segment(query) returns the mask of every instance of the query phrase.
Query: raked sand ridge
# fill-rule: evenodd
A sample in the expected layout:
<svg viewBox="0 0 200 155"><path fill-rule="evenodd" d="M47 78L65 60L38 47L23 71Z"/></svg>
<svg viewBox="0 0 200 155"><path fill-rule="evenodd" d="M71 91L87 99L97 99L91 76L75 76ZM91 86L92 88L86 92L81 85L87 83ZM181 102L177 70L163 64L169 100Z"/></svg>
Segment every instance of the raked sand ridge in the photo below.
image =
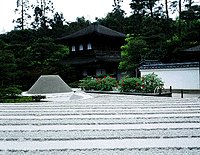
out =
<svg viewBox="0 0 200 155"><path fill-rule="evenodd" d="M200 154L200 100L196 97L183 99L175 97L170 98L162 97L149 97L135 96L115 95L88 94L78 91L76 93L72 92L68 93L47 95L47 99L53 102L19 103L0 103L0 154L30 154L45 154L49 155L60 154L92 154L90 155L99 154L176 154Z"/></svg>

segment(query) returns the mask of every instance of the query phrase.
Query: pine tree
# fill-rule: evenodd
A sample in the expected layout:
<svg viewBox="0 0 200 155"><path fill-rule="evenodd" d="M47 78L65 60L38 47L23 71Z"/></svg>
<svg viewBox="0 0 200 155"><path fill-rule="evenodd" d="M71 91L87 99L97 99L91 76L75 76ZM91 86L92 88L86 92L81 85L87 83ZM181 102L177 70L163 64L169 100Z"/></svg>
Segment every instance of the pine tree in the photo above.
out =
<svg viewBox="0 0 200 155"><path fill-rule="evenodd" d="M49 23L50 19L47 16L48 12L52 12L53 14L54 10L53 3L51 0L40 0L40 3L39 0L37 0L37 4L38 3L35 7L35 5L32 5L33 10L34 8L34 13L35 19L33 23L32 21L32 24L30 25L32 25L34 29L36 29L40 27L44 30L46 30L47 29L49 25L46 24Z"/></svg>
<svg viewBox="0 0 200 155"><path fill-rule="evenodd" d="M17 28L21 28L19 29L24 30L25 26L29 25L28 24L27 22L26 24L27 19L29 19L32 17L26 12L28 11L30 7L29 4L29 0L17 0L17 8L15 9L15 13L18 12L19 12L19 13L21 17L16 20L14 18L13 23L15 22L19 24L15 27Z"/></svg>

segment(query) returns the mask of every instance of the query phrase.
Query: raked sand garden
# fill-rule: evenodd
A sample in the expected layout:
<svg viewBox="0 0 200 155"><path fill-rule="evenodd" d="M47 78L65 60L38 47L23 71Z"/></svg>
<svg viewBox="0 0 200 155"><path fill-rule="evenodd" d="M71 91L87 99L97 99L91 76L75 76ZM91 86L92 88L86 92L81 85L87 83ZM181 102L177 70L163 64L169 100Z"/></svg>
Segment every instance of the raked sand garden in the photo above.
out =
<svg viewBox="0 0 200 155"><path fill-rule="evenodd" d="M35 154L49 155L62 154L92 154L90 155L99 154L168 154L200 154L200 100L197 95L185 95L184 98L180 98L180 94L175 94L171 97L138 96L134 95L104 94L86 93L78 89L73 89L73 91L68 93L62 93L46 94L46 102L16 103L0 103L0 154L9 154L11 155L26 154L30 155ZM25 92L23 95L27 95Z"/></svg>

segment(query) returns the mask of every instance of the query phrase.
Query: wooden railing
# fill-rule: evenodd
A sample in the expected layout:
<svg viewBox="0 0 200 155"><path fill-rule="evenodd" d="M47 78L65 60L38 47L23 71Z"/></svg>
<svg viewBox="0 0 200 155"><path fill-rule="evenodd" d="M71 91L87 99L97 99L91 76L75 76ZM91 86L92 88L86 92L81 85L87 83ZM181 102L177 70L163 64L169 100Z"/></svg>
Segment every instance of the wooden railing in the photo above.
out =
<svg viewBox="0 0 200 155"><path fill-rule="evenodd" d="M70 57L80 57L84 56L88 57L92 56L97 57L117 57L121 58L121 51L107 51L99 50L96 50L92 51L80 51L82 52L78 51L70 54Z"/></svg>

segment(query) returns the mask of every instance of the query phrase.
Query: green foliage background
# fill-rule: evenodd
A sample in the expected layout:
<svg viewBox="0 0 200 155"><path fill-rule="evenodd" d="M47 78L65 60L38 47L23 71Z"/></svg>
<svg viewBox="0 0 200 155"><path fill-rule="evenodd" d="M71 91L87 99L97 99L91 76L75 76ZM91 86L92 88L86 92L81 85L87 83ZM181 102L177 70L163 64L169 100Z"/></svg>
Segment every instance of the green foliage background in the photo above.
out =
<svg viewBox="0 0 200 155"><path fill-rule="evenodd" d="M122 10L120 5L123 1L119 0L114 0L114 6L112 11L108 13L105 18L97 18L96 21L107 27L125 34L129 34L122 49L121 55L123 60L119 65L119 69L132 70L138 67L138 66L143 59L158 59L163 62L199 61L199 52L190 59L185 55L179 55L179 51L195 46L200 45L200 5L185 3L186 9L180 13L178 18L175 20L169 17L163 6L154 5L158 1L144 0L132 0L130 6L132 10L132 14L130 16L126 16L126 12ZM59 63L63 58L67 58L69 54L69 49L64 42L59 44L53 40L56 38L68 35L73 33L90 25L91 25L91 21L87 20L83 17L78 17L75 22L66 22L62 13L56 12L53 16L53 18L49 18L47 12L45 15L40 14L41 9L39 5L34 6L34 15L29 15L25 17L22 13L20 18L16 20L19 25L17 30L13 30L4 34L0 34L0 89L2 90L10 86L21 85L23 90L28 90L38 78L42 74L58 74L68 83L73 82L80 79L76 75L77 70L75 67ZM167 7L177 11L178 6L178 1L173 2L168 2L172 5ZM31 16L35 17L33 23L22 23L27 20L25 18L30 18ZM50 2L45 11L53 12L54 8ZM25 2L25 10L27 9L29 4ZM19 8L15 11L20 11L20 6Z"/></svg>

